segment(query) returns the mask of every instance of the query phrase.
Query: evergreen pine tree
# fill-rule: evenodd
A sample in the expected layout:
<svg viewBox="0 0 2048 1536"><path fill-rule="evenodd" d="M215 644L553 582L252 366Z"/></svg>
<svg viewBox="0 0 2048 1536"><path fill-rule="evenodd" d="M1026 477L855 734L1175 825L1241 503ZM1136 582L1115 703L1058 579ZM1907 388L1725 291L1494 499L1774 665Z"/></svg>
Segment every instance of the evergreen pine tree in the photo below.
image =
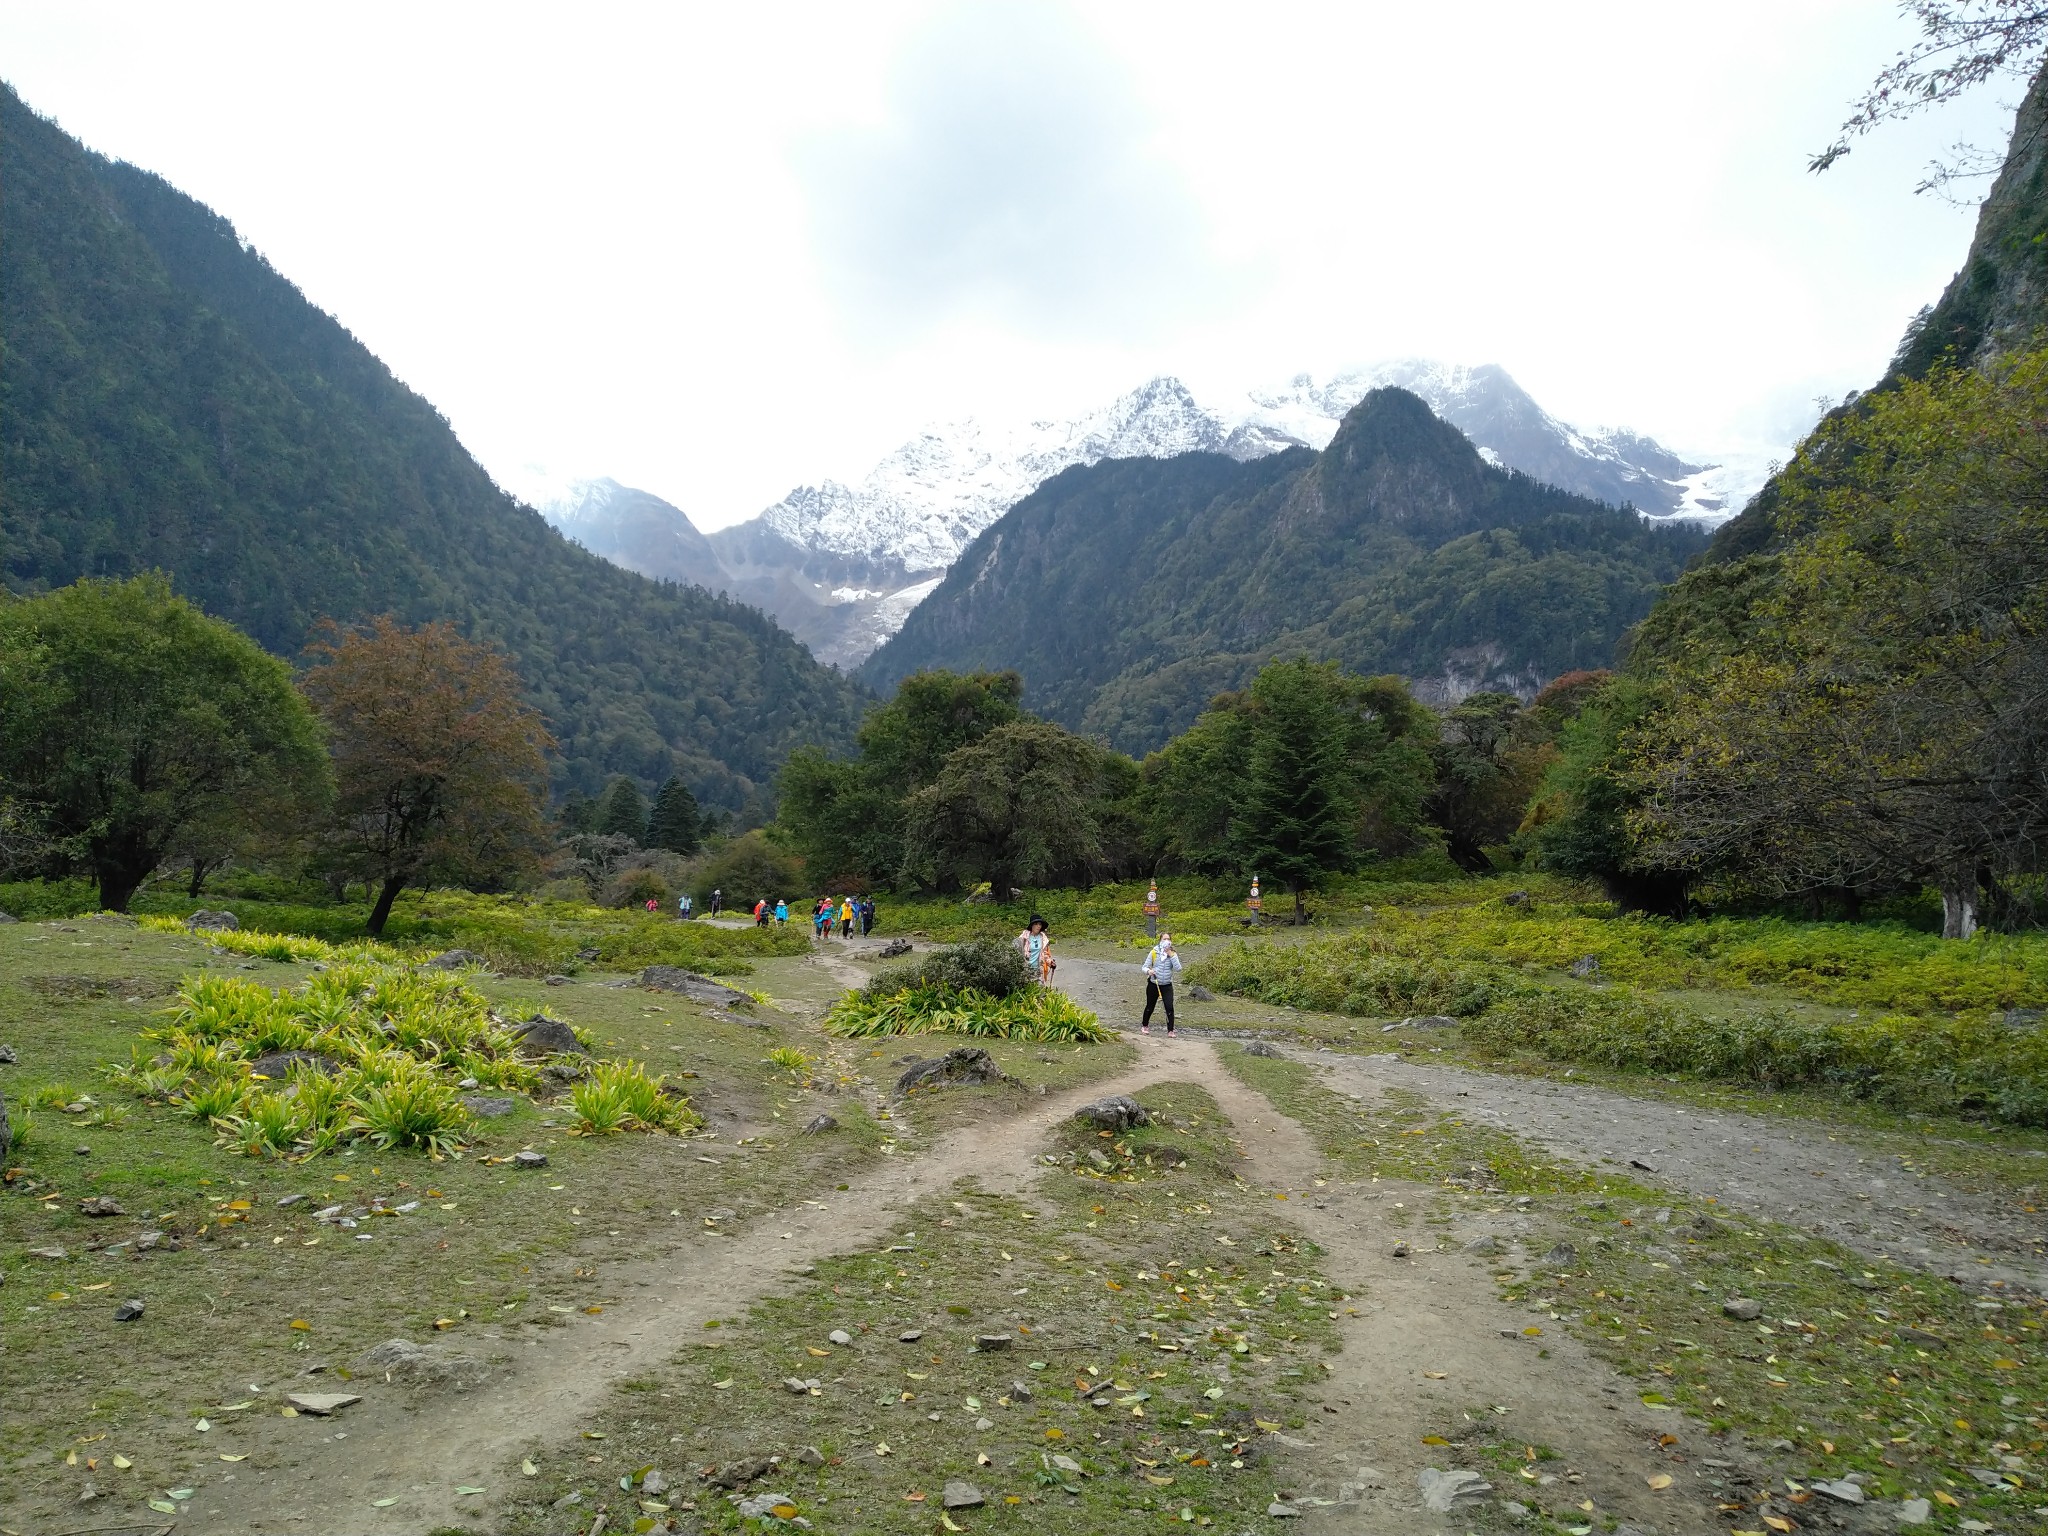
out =
<svg viewBox="0 0 2048 1536"><path fill-rule="evenodd" d="M648 823L645 841L647 847L665 849L683 855L695 853L702 846L704 825L697 801L680 776L672 776L663 784L656 797Z"/></svg>
<svg viewBox="0 0 2048 1536"><path fill-rule="evenodd" d="M645 798L636 781L620 775L612 780L599 803L597 831L604 834L625 836L644 846L647 838L647 807Z"/></svg>
<svg viewBox="0 0 2048 1536"><path fill-rule="evenodd" d="M1268 666L1254 685L1254 735L1248 763L1245 802L1239 825L1242 853L1253 870L1271 883L1283 884L1295 897L1296 922L1304 920L1306 892L1324 872L1345 868L1355 856L1356 799L1349 760L1353 722L1331 696L1337 682L1329 670L1303 660Z"/></svg>

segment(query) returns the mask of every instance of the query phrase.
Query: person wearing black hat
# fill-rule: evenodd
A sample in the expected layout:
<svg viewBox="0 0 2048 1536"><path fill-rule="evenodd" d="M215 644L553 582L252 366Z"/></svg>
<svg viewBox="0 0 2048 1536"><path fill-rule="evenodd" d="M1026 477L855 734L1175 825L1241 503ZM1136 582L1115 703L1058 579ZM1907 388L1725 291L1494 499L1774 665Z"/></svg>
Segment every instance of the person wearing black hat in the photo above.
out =
<svg viewBox="0 0 2048 1536"><path fill-rule="evenodd" d="M1051 942L1048 922L1043 916L1033 913L1026 927L1013 942L1023 956L1034 978L1042 984L1050 984L1057 965L1050 953Z"/></svg>

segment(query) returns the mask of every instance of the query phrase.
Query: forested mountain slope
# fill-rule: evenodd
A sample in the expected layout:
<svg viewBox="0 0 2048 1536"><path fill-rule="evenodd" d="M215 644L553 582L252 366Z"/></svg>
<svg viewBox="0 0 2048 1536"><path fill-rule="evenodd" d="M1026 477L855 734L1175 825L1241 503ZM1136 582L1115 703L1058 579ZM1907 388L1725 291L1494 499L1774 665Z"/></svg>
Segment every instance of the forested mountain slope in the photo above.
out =
<svg viewBox="0 0 2048 1536"><path fill-rule="evenodd" d="M230 223L151 174L90 153L0 86L0 539L7 587L31 593L87 576L165 569L184 593L282 655L297 655L315 621L390 612L409 623L441 618L508 648L561 745L561 779L592 791L614 770L652 781L678 770L711 805L743 807L794 744L849 740L860 693L756 611L691 588L649 582L574 546L495 486L436 411L237 237Z"/></svg>
<svg viewBox="0 0 2048 1536"><path fill-rule="evenodd" d="M1140 752L1187 726L1214 692L1239 686L1269 657L1300 651L1366 672L1402 672L1439 697L1495 686L1529 693L1562 671L1608 663L1617 639L1705 542L1704 535L1582 498L1488 464L1466 438L1403 389L1369 392L1321 454L1299 449L1242 464L1216 454L1109 461L1060 473L984 532L863 673L881 687L923 667L1020 669L1031 708Z"/></svg>

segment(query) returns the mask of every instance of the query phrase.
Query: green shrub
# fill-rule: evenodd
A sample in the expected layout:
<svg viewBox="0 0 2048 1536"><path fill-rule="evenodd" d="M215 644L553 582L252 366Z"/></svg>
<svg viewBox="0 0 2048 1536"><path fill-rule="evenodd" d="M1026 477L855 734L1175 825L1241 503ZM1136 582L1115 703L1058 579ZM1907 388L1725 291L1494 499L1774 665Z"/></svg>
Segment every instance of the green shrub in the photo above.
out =
<svg viewBox="0 0 2048 1536"><path fill-rule="evenodd" d="M2048 1029L2012 1030L1989 1018L1916 1017L1898 1014L1846 1019L1805 1018L1780 1008L1724 1013L1677 1007L1629 990L1604 992L1531 989L1464 1027L1466 1040L1498 1056L1528 1051L1554 1060L1757 1084L1771 1088L1806 1088L1925 1111L1979 1115L2016 1124L2048 1126Z"/></svg>
<svg viewBox="0 0 2048 1536"><path fill-rule="evenodd" d="M1376 936L1348 936L1286 945L1229 942L1191 968L1189 979L1222 991L1278 1006L1370 1017L1413 1014L1476 1015L1515 988L1515 979L1492 965L1454 963L1391 952Z"/></svg>
<svg viewBox="0 0 2048 1536"><path fill-rule="evenodd" d="M701 1118L690 1109L686 1101L665 1091L663 1077L650 1077L641 1063L626 1061L599 1063L571 1089L571 1105L583 1134L609 1134L632 1129L681 1133L702 1124Z"/></svg>
<svg viewBox="0 0 2048 1536"><path fill-rule="evenodd" d="M847 994L828 1014L824 1023L829 1032L848 1038L934 1033L952 1033L989 1038L1060 1043L1096 1042L1112 1038L1112 1032L1063 993L1036 985L1004 997L927 982L921 982L880 997L870 995L871 989Z"/></svg>
<svg viewBox="0 0 2048 1536"><path fill-rule="evenodd" d="M427 1070L414 1067L396 1072L388 1081L368 1089L354 1100L354 1125L381 1149L419 1149L437 1158L459 1147L472 1119L451 1085Z"/></svg>
<svg viewBox="0 0 2048 1536"><path fill-rule="evenodd" d="M883 970L862 990L869 999L881 1000L920 986L961 992L972 991L992 998L1005 998L1035 987L1038 983L1022 953L1008 940L990 937L973 940L933 952L909 964Z"/></svg>

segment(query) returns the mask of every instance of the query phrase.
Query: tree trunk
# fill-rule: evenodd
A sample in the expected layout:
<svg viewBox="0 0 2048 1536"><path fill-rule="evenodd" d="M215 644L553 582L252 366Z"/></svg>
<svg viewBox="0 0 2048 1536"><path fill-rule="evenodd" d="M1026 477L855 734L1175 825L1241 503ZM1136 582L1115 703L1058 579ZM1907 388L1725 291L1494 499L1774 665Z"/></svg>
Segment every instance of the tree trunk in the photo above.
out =
<svg viewBox="0 0 2048 1536"><path fill-rule="evenodd" d="M218 861L209 861L195 857L192 862L190 879L188 883L188 896L196 900L202 893L207 876L218 867Z"/></svg>
<svg viewBox="0 0 2048 1536"><path fill-rule="evenodd" d="M1942 879L1943 924L1942 937L1946 939L1968 939L1977 928L1977 874L1972 870L1949 870Z"/></svg>
<svg viewBox="0 0 2048 1536"><path fill-rule="evenodd" d="M102 863L97 871L100 910L125 913L134 893L149 872L132 870L128 867Z"/></svg>
<svg viewBox="0 0 2048 1536"><path fill-rule="evenodd" d="M396 898L406 884L402 877L389 877L382 884L378 892L377 899L366 923L366 932L373 937L381 936Z"/></svg>
<svg viewBox="0 0 2048 1536"><path fill-rule="evenodd" d="M1296 926L1304 926L1308 920L1305 905L1305 897L1306 887L1298 885L1293 888L1294 904L1294 922Z"/></svg>

